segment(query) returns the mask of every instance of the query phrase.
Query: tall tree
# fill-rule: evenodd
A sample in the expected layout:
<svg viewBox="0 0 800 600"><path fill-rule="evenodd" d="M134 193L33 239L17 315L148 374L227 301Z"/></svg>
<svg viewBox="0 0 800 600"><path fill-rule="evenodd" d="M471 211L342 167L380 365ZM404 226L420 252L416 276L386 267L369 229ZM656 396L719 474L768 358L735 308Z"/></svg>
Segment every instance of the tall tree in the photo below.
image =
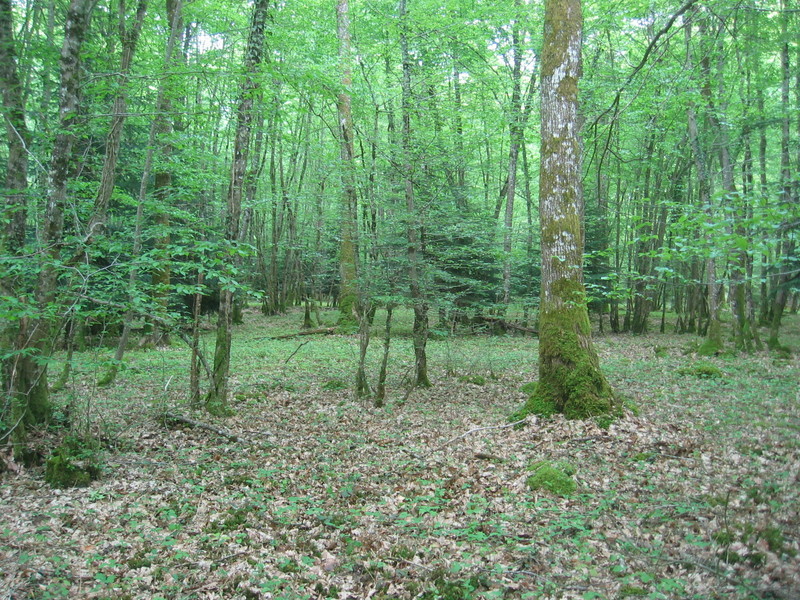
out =
<svg viewBox="0 0 800 600"><path fill-rule="evenodd" d="M338 132L339 136L342 187L341 220L340 264L339 321L342 326L353 328L357 323L357 258L358 254L356 241L357 223L357 197L355 183L355 165L354 132L351 105L352 67L350 21L348 0L337 0L337 34L339 42L339 56L341 75L341 89L337 95L337 108L339 120Z"/></svg>
<svg viewBox="0 0 800 600"><path fill-rule="evenodd" d="M245 72L237 112L237 121L225 219L225 239L231 247L231 254L240 237L240 226L242 201L248 165L248 155L255 104L255 100L260 84L260 77L258 71L262 62L269 0L257 0L254 4L245 60ZM206 409L213 414L225 414L227 410L227 389L230 363L233 317L233 290L230 285L223 285L221 289L212 380L206 398Z"/></svg>
<svg viewBox="0 0 800 600"><path fill-rule="evenodd" d="M788 23L791 17L789 13L789 0L782 0L781 5L781 100L780 187L780 208L790 214L792 205L797 203L798 199L792 197L797 188L791 170L790 147L790 114L791 110L789 102L791 77L789 35ZM782 237L777 247L779 274L776 278L776 285L773 291L772 313L767 344L770 349L780 350L779 334L781 322L789 295L789 282L793 275L791 267L796 247L796 241L792 229L784 224L781 228Z"/></svg>
<svg viewBox="0 0 800 600"><path fill-rule="evenodd" d="M28 148L30 136L25 119L25 109L18 69L14 36L12 0L1 0L0 5L0 89L2 97L8 154L0 217L0 256L17 256L22 252L26 235L27 205ZM0 383L2 387L3 404L11 403L11 416L18 422L14 442L24 442L25 397L21 396L16 397L18 368L25 365L25 354L14 352L7 354L4 350L0 370ZM17 333L24 334L24 328L19 328L20 323L5 319L0 329L0 342L3 348L11 348L18 344L16 339ZM11 270L0 270L0 295L5 298L18 298L16 277Z"/></svg>
<svg viewBox="0 0 800 600"><path fill-rule="evenodd" d="M408 32L406 0L400 0L399 7L400 31L400 45L402 64L401 97L402 129L401 141L405 199L407 215L407 224L406 228L407 242L408 274L411 300L414 314L412 335L415 358L415 385L423 387L430 387L427 366L427 354L426 349L428 334L428 305L421 282L422 278L420 260L420 224L415 201L412 159L412 132L411 128L412 96L411 74L412 64L408 44Z"/></svg>
<svg viewBox="0 0 800 600"><path fill-rule="evenodd" d="M593 347L583 277L583 233L582 146L579 128L578 105L578 85L581 69L582 6L580 0L545 0L544 36L541 63L541 129L539 198L541 247L541 279L539 333L539 379L534 392L518 415L563 413L569 418L583 418L611 412L614 401L613 392L600 369L598 357Z"/></svg>
<svg viewBox="0 0 800 600"><path fill-rule="evenodd" d="M39 423L48 419L51 412L47 374L47 362L55 337L54 329L60 297L57 292L59 271L58 265L64 239L64 213L67 196L67 185L69 170L72 163L76 121L79 111L81 60L81 50L87 31L94 0L72 0L67 10L64 37L60 59L60 93L58 131L53 146L49 171L46 204L41 236L40 266L34 296L40 311L36 318L22 319L14 347L19 356L12 384L21 417L18 439L23 435L21 426L27 423Z"/></svg>

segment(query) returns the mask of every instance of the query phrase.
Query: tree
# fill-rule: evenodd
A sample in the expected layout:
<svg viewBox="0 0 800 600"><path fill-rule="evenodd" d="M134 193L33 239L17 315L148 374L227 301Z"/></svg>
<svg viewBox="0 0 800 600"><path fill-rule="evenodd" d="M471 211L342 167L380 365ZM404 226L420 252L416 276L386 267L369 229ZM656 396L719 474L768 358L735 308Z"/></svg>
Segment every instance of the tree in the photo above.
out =
<svg viewBox="0 0 800 600"><path fill-rule="evenodd" d="M352 70L350 22L348 0L337 0L337 34L339 42L339 55L341 74L341 89L337 96L337 107L339 122L338 130L340 150L342 189L340 261L339 323L346 328L354 328L358 321L356 315L358 310L357 273L357 246L356 242L357 222L357 197L355 183L355 165L354 132L351 105Z"/></svg>
<svg viewBox="0 0 800 600"><path fill-rule="evenodd" d="M245 61L245 79L242 86L237 113L237 121L230 181L228 189L225 223L225 239L231 248L231 261L240 237L240 222L242 202L248 164L248 154L256 95L260 86L258 70L262 62L269 0L256 0L254 5ZM233 289L230 284L224 284L221 288L212 381L206 399L206 407L212 414L225 414L227 410L227 386L230 367L230 358L233 318Z"/></svg>
<svg viewBox="0 0 800 600"><path fill-rule="evenodd" d="M422 278L420 260L420 225L415 202L413 172L411 161L412 143L411 114L412 109L411 60L408 45L408 34L406 0L400 0L399 9L400 31L400 44L402 63L401 98L402 128L401 142L404 180L404 191L407 214L407 242L408 274L410 293L414 314L412 337L415 356L415 385L429 388L431 384L428 376L426 347L428 335L428 305L422 286Z"/></svg>
<svg viewBox="0 0 800 600"><path fill-rule="evenodd" d="M581 180L582 143L580 138L578 114L578 84L581 68L582 9L580 0L547 0L545 4L544 37L541 61L541 131L539 196L541 247L541 279L539 333L539 379L535 390L518 415L563 413L569 418L584 418L611 412L615 396L600 369L598 357L593 347L583 277L583 196Z"/></svg>
<svg viewBox="0 0 800 600"><path fill-rule="evenodd" d="M17 440L24 440L24 425L42 423L50 417L51 409L47 373L47 363L52 350L58 306L62 298L58 293L59 265L64 238L64 211L67 198L67 186L69 171L72 162L75 137L75 126L79 105L81 50L86 35L94 0L72 0L67 11L65 30L60 59L61 91L59 105L59 127L53 146L47 184L47 197L40 243L39 268L33 296L40 311L33 317L20 319L14 346L16 362L10 387L15 406L15 417L18 417Z"/></svg>

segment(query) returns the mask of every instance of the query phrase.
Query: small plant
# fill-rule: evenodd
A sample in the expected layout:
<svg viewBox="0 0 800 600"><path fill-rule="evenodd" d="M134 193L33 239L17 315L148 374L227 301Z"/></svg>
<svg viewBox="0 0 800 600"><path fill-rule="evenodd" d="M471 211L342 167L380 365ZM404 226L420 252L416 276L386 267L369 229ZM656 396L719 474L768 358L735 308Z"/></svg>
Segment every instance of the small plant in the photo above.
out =
<svg viewBox="0 0 800 600"><path fill-rule="evenodd" d="M615 420L615 416L609 414L607 415L601 415L595 418L597 424L600 429L607 430L609 429L611 425Z"/></svg>
<svg viewBox="0 0 800 600"><path fill-rule="evenodd" d="M326 382L322 385L322 389L329 391L333 391L345 389L348 387L347 383L341 380L337 379L331 379Z"/></svg>
<svg viewBox="0 0 800 600"><path fill-rule="evenodd" d="M46 463L45 476L45 481L55 488L86 487L93 481L99 478L101 473L101 465L99 457L100 445L98 441L90 437L68 436L54 451Z"/></svg>
<svg viewBox="0 0 800 600"><path fill-rule="evenodd" d="M463 375L458 378L459 382L469 383L480 386L486 385L486 378L481 375Z"/></svg>
<svg viewBox="0 0 800 600"><path fill-rule="evenodd" d="M557 496L570 496L576 489L578 484L571 478L575 471L574 467L568 463L561 462L557 463L551 463L547 461L543 461L532 464L529 469L535 473L527 478L527 484L531 490L545 490Z"/></svg>

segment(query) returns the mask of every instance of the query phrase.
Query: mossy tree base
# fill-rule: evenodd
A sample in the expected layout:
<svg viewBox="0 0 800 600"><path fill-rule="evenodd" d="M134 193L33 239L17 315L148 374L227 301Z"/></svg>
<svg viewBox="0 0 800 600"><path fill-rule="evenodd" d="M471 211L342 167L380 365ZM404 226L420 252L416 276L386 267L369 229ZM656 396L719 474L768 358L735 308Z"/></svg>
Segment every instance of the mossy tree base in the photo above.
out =
<svg viewBox="0 0 800 600"><path fill-rule="evenodd" d="M539 381L525 405L514 417L519 419L531 414L548 417L556 413L564 414L568 419L584 419L613 413L615 405L615 399L613 391L600 370L598 359L589 341L588 316L585 321L573 320L571 326L556 319L541 323L541 329ZM564 307L561 312L563 316L574 319L580 311L580 307Z"/></svg>

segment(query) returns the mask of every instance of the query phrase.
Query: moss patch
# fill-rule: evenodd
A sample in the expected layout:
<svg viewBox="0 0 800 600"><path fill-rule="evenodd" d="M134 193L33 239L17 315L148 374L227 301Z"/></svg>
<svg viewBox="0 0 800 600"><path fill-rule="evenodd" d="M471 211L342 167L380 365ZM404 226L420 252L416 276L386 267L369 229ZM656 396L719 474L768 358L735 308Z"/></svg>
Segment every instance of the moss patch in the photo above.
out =
<svg viewBox="0 0 800 600"><path fill-rule="evenodd" d="M716 366L706 363L701 362L694 365L680 368L677 372L680 375L697 377L703 379L723 378L723 372Z"/></svg>
<svg viewBox="0 0 800 600"><path fill-rule="evenodd" d="M486 385L486 377L479 375L463 375L458 378L459 382L469 383L480 386Z"/></svg>
<svg viewBox="0 0 800 600"><path fill-rule="evenodd" d="M89 438L82 438L70 436L58 447L54 451L46 463L45 474L45 481L55 488L84 487L100 477L101 469L99 458L99 445L97 441Z"/></svg>
<svg viewBox="0 0 800 600"><path fill-rule="evenodd" d="M571 478L575 471L573 467L567 463L552 463L545 461L532 464L530 470L534 471L533 475L529 476L527 480L527 484L531 490L544 490L556 496L569 496L576 490L577 486L576 482Z"/></svg>

